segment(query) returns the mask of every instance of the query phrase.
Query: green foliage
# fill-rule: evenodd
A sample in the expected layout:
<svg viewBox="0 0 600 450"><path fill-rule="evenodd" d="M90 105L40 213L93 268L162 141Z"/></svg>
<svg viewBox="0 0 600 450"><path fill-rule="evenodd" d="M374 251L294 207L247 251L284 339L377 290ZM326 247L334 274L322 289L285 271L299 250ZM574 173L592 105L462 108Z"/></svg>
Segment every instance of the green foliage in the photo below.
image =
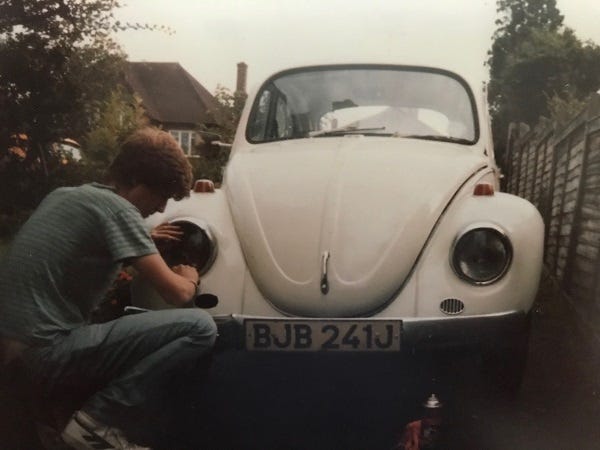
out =
<svg viewBox="0 0 600 450"><path fill-rule="evenodd" d="M567 124L578 114L583 111L589 99L589 97L585 99L579 99L570 91L566 91L563 96L555 95L547 99L547 104L550 119L560 127Z"/></svg>
<svg viewBox="0 0 600 450"><path fill-rule="evenodd" d="M28 135L33 148L40 148L49 152L50 144L61 137L79 138L93 125L94 115L103 99L107 96L119 78L123 55L109 34L113 27L112 9L119 4L112 0L98 0L83 2L76 0L51 1L47 0L24 0L2 7L0 58L3 62L0 68L0 134L4 144L11 133L20 132Z"/></svg>
<svg viewBox="0 0 600 450"><path fill-rule="evenodd" d="M106 167L116 155L124 138L136 129L147 124L140 99L121 88L116 88L102 104L96 127L85 135L83 141L83 152L86 164L96 163Z"/></svg>
<svg viewBox="0 0 600 450"><path fill-rule="evenodd" d="M507 64L507 57L512 54L521 42L528 37L532 29L546 29L550 31L556 31L562 26L563 18L556 6L556 0L497 0L497 11L499 16L496 22L497 27L491 49L488 53L489 58L487 62L490 68L491 77L490 96L491 101L499 93L495 91L494 80L500 78Z"/></svg>
<svg viewBox="0 0 600 450"><path fill-rule="evenodd" d="M49 192L57 187L78 185L93 180L98 172L97 166L71 162L64 164L57 161L49 165L49 176L43 176L38 164L26 165L15 160L2 170L2 182L0 186L0 240L10 238Z"/></svg>
<svg viewBox="0 0 600 450"><path fill-rule="evenodd" d="M218 84L214 96L218 103L218 107L208 113L214 117L214 122L220 124L206 131L210 131L219 134L223 142L232 143L235 133L246 99L246 94L233 93L227 88ZM210 140L210 136L206 137Z"/></svg>
<svg viewBox="0 0 600 450"><path fill-rule="evenodd" d="M206 178L213 180L216 184L222 181L223 169L229 157L229 148L212 144L216 141L228 144L232 144L246 99L246 95L238 93L233 94L225 87L218 85L214 96L218 103L217 107L208 113L212 116L211 122L219 124L203 128L197 132L201 136L196 145L196 153L200 154L200 158L191 160L195 179Z"/></svg>
<svg viewBox="0 0 600 450"><path fill-rule="evenodd" d="M586 96L600 86L600 49L596 46L583 46L570 29L559 32L542 29L536 29L518 45L513 54L507 56L507 64L502 81L503 89L501 99L505 102L499 104L512 121L520 121L533 125L539 117L549 113L547 99L557 96L580 98Z"/></svg>
<svg viewBox="0 0 600 450"><path fill-rule="evenodd" d="M34 31L47 40L58 43L79 42L85 37L92 41L98 40L104 41L114 27L113 20L113 10L121 4L116 0L94 0L90 1L72 0L18 0L0 3L0 33L21 33L28 34ZM16 26L19 30L15 31Z"/></svg>
<svg viewBox="0 0 600 450"><path fill-rule="evenodd" d="M214 159L208 157L202 156L198 158L193 158L189 160L192 166L193 178L194 180L203 179L208 179L213 181L217 185L221 185L223 174L223 169L227 159L223 158ZM221 155L229 152L219 152Z"/></svg>
<svg viewBox="0 0 600 450"><path fill-rule="evenodd" d="M124 60L123 54L109 35L116 26L112 11L120 4L114 0L20 0L0 3L0 108L0 215L13 218L7 222L18 224L35 207L48 191L60 185L80 183L89 179L91 168L77 164L62 164L53 151L53 144L63 138L72 138L78 141L95 127L105 102L120 79ZM27 144L20 147L28 153L24 162L14 158L7 152L13 133L21 133L27 136ZM12 225L0 233L10 233Z"/></svg>
<svg viewBox="0 0 600 450"><path fill-rule="evenodd" d="M563 17L556 6L556 0L499 0L497 4L500 17L496 22L498 26L489 55L490 81L488 93L492 116L496 151L501 163L504 151L507 130L510 122L523 122L533 127L542 116L556 115L558 105L563 104L577 110L576 103L600 87L600 48L592 43L582 43L569 28L563 28Z"/></svg>
<svg viewBox="0 0 600 450"><path fill-rule="evenodd" d="M118 139L116 134L106 127L98 127L87 134L84 141L83 150L84 159L86 163L97 163L103 166L107 167L110 162L118 151Z"/></svg>

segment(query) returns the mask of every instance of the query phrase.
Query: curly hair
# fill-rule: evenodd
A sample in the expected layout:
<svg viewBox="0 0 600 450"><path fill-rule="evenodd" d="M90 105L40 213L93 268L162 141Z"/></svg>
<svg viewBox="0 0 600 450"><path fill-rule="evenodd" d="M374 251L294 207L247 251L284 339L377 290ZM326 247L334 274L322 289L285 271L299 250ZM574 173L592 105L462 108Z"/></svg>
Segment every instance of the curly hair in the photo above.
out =
<svg viewBox="0 0 600 450"><path fill-rule="evenodd" d="M124 186L134 186L138 184L143 184L154 190L164 193L169 198L180 199L189 196L192 180L192 171L191 166L183 151L174 138L167 132L151 127L146 127L133 132L124 142L119 153L113 161L108 170L108 175L111 181Z"/></svg>

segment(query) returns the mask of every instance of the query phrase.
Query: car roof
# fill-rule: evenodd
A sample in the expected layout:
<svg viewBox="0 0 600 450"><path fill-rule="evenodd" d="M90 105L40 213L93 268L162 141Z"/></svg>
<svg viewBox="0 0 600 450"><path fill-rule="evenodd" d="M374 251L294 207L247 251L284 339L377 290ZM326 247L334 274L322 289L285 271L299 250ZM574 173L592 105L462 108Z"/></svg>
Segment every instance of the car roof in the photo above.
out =
<svg viewBox="0 0 600 450"><path fill-rule="evenodd" d="M435 52L425 52L421 54L411 54L410 56L396 55L384 58L376 55L331 56L325 55L295 56L293 62L289 60L276 61L269 72L258 73L256 81L251 90L257 89L266 79L280 72L292 69L299 69L303 67L330 65L358 65L362 64L373 65L386 65L422 67L432 69L439 69L454 73L467 82L476 95L488 78L488 72L482 61L477 59L461 59L456 57L456 53L451 52L445 55Z"/></svg>

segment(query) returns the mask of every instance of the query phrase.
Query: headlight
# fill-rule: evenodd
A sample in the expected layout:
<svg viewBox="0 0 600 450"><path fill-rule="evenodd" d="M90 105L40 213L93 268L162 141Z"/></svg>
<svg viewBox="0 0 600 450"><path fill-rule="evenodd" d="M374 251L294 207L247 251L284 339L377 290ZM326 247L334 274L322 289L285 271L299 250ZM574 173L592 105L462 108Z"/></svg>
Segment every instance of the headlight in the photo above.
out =
<svg viewBox="0 0 600 450"><path fill-rule="evenodd" d="M170 222L171 224L179 226L184 233L180 241L170 241L159 246L159 251L169 266L181 264L190 265L196 268L201 276L207 272L215 261L217 253L217 243L207 225L194 219L177 219Z"/></svg>
<svg viewBox="0 0 600 450"><path fill-rule="evenodd" d="M462 279L475 284L489 284L498 280L506 273L512 258L512 247L506 235L498 229L486 226L472 228L465 232L456 239L451 256L451 265L456 274Z"/></svg>

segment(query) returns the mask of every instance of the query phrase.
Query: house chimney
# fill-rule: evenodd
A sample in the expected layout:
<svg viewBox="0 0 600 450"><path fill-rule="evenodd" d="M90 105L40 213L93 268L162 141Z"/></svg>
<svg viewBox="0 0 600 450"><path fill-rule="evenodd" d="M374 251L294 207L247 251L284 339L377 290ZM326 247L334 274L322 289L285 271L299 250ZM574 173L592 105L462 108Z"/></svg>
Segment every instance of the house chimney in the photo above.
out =
<svg viewBox="0 0 600 450"><path fill-rule="evenodd" d="M243 62L237 63L237 73L236 94L241 94L244 96L246 95L247 73L247 64Z"/></svg>

